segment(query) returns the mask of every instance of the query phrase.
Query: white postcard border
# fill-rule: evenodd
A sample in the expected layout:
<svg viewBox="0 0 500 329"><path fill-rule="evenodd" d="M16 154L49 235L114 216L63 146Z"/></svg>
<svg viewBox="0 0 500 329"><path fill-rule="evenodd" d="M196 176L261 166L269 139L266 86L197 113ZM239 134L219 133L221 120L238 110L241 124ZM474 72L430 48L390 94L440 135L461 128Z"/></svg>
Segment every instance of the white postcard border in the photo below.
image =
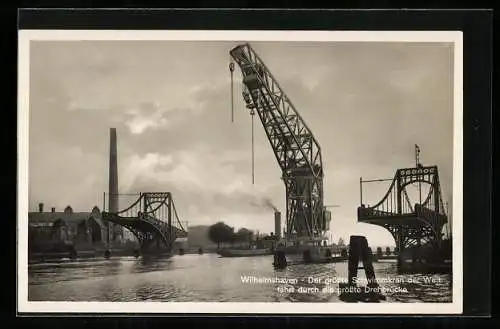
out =
<svg viewBox="0 0 500 329"><path fill-rule="evenodd" d="M17 298L18 312L81 313L235 313L246 314L253 313L268 314L272 313L293 314L458 314L462 313L463 295L463 214L462 209L463 197L463 55L462 32L456 31L220 31L171 30L167 31L107 30L20 30L18 48L18 200L17 227ZM243 41L304 41L327 42L448 42L454 44L454 116L453 215L454 219L452 227L453 265L453 301L449 303L297 303L217 302L208 303L188 302L68 302L36 302L28 301L28 255L27 251L28 239L28 208L29 88L30 42L35 40L134 40L207 41L234 41L235 45Z"/></svg>

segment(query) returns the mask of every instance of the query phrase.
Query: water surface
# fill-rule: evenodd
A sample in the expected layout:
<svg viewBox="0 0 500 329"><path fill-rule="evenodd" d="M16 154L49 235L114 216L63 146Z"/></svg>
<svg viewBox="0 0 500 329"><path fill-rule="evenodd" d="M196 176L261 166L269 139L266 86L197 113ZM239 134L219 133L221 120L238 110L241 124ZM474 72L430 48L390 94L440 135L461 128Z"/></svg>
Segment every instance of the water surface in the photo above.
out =
<svg viewBox="0 0 500 329"><path fill-rule="evenodd" d="M222 258L215 254L188 254L167 259L147 259L128 257L54 262L29 265L28 275L29 279L28 300L33 301L106 301L213 302L340 302L338 296L338 282L347 279L347 263L339 263L290 266L283 270L275 270L272 265L273 257L269 256L238 258ZM451 276L446 274L432 275L397 275L395 262L380 262L374 264L377 279L387 281L379 283L388 299L384 302L451 302ZM359 270L360 285L364 285L364 273Z"/></svg>

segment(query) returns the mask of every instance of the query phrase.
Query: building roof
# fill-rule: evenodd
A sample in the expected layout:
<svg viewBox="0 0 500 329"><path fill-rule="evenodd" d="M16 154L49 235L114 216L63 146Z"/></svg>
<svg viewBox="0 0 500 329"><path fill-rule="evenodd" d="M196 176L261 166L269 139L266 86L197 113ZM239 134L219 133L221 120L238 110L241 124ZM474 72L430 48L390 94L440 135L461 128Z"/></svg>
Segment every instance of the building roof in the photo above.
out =
<svg viewBox="0 0 500 329"><path fill-rule="evenodd" d="M63 219L66 223L79 222L88 219L92 213L86 212L81 212L69 214L62 212L29 212L28 217L29 223L45 223L49 222L52 223L59 219Z"/></svg>
<svg viewBox="0 0 500 329"><path fill-rule="evenodd" d="M99 208L94 207L91 212L73 212L69 205L64 212L28 212L28 221L30 225L46 225L54 223L56 220L61 219L67 224L71 225L80 223L82 220L86 220L92 217L97 221L99 225L102 225L101 218L101 214Z"/></svg>

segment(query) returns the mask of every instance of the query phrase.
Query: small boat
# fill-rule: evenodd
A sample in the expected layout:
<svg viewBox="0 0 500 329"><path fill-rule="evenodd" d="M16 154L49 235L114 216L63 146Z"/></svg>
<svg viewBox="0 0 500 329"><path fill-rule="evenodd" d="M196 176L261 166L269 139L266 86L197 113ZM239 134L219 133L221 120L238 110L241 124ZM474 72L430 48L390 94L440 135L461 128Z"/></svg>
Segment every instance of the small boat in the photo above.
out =
<svg viewBox="0 0 500 329"><path fill-rule="evenodd" d="M320 264L325 263L341 262L347 260L347 258L340 254L331 246L327 246L327 240L321 238L319 239L304 239L300 241L291 241L281 240L276 249L278 251L284 252L290 265L301 264L316 263Z"/></svg>
<svg viewBox="0 0 500 329"><path fill-rule="evenodd" d="M257 256L272 255L273 253L274 252L270 249L265 248L267 249L222 249L216 252L222 257L248 257Z"/></svg>

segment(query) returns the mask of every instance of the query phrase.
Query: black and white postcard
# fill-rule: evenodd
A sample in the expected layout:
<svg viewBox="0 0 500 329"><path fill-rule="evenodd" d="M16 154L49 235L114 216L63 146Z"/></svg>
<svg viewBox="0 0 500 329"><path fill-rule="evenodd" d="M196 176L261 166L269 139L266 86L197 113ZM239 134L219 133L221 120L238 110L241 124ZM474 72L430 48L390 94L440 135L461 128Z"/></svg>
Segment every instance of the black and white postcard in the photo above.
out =
<svg viewBox="0 0 500 329"><path fill-rule="evenodd" d="M121 31L19 30L18 187L18 307L21 312L245 313L322 314L457 314L462 312L462 40L461 32L247 31Z"/></svg>

